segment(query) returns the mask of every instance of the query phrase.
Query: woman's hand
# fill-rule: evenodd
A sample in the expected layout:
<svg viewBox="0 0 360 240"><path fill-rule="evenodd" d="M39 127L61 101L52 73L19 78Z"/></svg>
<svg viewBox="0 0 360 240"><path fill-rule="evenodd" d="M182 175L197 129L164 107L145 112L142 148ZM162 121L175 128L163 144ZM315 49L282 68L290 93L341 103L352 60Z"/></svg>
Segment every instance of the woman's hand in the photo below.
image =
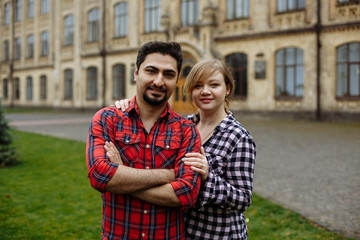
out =
<svg viewBox="0 0 360 240"><path fill-rule="evenodd" d="M120 165L123 165L123 163L121 159L120 155L117 149L113 143L111 142L106 141L104 147L105 151L106 149L106 154L109 158L111 162L116 163Z"/></svg>
<svg viewBox="0 0 360 240"><path fill-rule="evenodd" d="M116 108L121 110L122 112L126 111L129 107L129 104L130 100L128 99L122 99L124 100L119 100L115 102L115 104Z"/></svg>
<svg viewBox="0 0 360 240"><path fill-rule="evenodd" d="M201 147L201 154L199 153L189 153L185 154L185 158L182 159L185 165L190 165L192 170L199 173L201 176L202 181L205 181L207 178L209 170L209 167L208 162L205 155L204 149L205 148Z"/></svg>

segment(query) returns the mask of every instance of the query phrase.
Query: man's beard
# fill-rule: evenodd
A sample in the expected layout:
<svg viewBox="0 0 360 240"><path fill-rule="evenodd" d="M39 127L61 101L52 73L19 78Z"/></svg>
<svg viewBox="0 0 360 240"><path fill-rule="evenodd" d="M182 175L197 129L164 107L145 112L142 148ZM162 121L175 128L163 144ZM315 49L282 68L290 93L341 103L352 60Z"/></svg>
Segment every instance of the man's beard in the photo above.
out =
<svg viewBox="0 0 360 240"><path fill-rule="evenodd" d="M167 101L167 93L166 89L159 89L164 92L165 94L163 98L159 99L152 98L147 95L146 92L144 92L143 97L144 100L151 105L155 106L160 105L165 102ZM151 88L150 86L150 89L154 89L154 88L158 89L158 88L152 86Z"/></svg>

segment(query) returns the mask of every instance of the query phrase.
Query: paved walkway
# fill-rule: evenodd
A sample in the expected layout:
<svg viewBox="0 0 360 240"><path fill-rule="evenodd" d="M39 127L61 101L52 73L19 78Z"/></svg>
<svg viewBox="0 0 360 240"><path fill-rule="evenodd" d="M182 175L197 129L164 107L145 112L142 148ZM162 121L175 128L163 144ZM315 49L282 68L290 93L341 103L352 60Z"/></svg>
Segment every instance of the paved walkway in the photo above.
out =
<svg viewBox="0 0 360 240"><path fill-rule="evenodd" d="M259 118L237 115L237 119L250 131L257 145L257 156L255 172L254 192L287 208L298 212L307 218L331 230L337 231L345 235L360 239L360 123L339 123L281 120ZM73 139L85 142L90 121L93 113L71 113L10 114L6 115L11 125L20 130Z"/></svg>

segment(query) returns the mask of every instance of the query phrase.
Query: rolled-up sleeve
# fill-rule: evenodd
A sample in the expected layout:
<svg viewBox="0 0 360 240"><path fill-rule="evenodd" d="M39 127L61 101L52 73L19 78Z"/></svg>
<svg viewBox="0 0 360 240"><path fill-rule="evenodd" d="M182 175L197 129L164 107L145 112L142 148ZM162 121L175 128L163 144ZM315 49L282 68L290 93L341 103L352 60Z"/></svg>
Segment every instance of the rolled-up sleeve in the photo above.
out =
<svg viewBox="0 0 360 240"><path fill-rule="evenodd" d="M179 150L176 162L175 169L176 178L175 181L170 183L172 186L178 198L181 203L182 207L186 208L194 206L198 196L200 188L201 182L199 173L193 171L189 165L185 165L181 160L187 152L200 152L201 142L200 136L194 124L187 124L187 127L183 128L183 132L184 140Z"/></svg>
<svg viewBox="0 0 360 240"><path fill-rule="evenodd" d="M115 173L119 164L109 162L111 161L106 157L106 153L104 149L105 141L110 141L114 138L114 134L112 131L112 126L111 115L108 110L102 109L95 114L90 125L89 130L87 141L86 150L86 159L88 172L88 176L92 187L101 192L105 191L104 189L106 185Z"/></svg>

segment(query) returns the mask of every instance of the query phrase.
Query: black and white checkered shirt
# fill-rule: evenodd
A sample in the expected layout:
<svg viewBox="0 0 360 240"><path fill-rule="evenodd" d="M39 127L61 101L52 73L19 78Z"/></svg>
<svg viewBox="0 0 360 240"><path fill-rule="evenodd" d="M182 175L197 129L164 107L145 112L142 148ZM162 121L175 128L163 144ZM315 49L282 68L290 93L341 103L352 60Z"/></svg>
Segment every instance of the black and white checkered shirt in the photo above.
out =
<svg viewBox="0 0 360 240"><path fill-rule="evenodd" d="M203 144L209 165L209 173L206 181L202 184L200 193L195 207L185 212L185 225L187 239L247 239L247 228L245 219L243 212L250 206L251 202L253 181L256 153L256 146L250 134L234 117L231 112L216 128L211 138ZM194 114L188 118L194 121Z"/></svg>

